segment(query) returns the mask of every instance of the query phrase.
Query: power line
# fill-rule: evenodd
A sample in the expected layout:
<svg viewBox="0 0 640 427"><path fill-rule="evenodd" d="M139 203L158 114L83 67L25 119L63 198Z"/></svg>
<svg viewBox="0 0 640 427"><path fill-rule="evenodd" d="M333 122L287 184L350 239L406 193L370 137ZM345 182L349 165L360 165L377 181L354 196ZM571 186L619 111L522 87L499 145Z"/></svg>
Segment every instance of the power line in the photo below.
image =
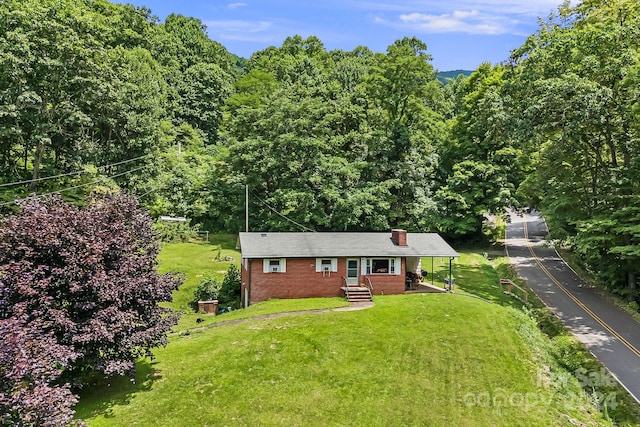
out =
<svg viewBox="0 0 640 427"><path fill-rule="evenodd" d="M306 231L316 232L315 231L315 230L309 228L289 218L275 209L275 208L270 205L263 200L252 191L252 195L255 197L265 206L284 219L296 225Z"/></svg>
<svg viewBox="0 0 640 427"><path fill-rule="evenodd" d="M150 190L140 195L138 195L135 197L141 198L157 190L155 189L151 189L153 190Z"/></svg>
<svg viewBox="0 0 640 427"><path fill-rule="evenodd" d="M0 187L5 187L9 186L25 184L53 179L63 177L81 174L87 171L76 171L73 172L52 176L21 181L8 183L0 184ZM113 166L117 166L123 164L129 163L134 161L139 160L150 155L151 154L145 154L147 155L140 156L136 158L118 162L116 163L100 166L96 169L101 169Z"/></svg>
<svg viewBox="0 0 640 427"><path fill-rule="evenodd" d="M71 190L76 189L97 183L105 180L114 178L128 174L142 169L147 166L141 166L118 174L107 177L103 177L90 182L71 187L66 188L51 192L42 194L25 197L23 200L38 198ZM9 202L0 203L0 207L1 206L9 205L15 203L15 201L11 201Z"/></svg>

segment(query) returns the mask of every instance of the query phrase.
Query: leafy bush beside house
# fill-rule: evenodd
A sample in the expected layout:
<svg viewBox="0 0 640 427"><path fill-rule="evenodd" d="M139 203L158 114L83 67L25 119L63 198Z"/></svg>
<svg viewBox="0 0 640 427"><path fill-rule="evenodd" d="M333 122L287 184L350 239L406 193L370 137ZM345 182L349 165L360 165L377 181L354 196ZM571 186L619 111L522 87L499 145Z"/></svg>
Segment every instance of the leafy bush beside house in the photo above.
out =
<svg viewBox="0 0 640 427"><path fill-rule="evenodd" d="M220 291L221 285L219 281L212 277L205 277L201 279L199 284L194 291L193 305L196 309L199 301L204 301L217 300Z"/></svg>
<svg viewBox="0 0 640 427"><path fill-rule="evenodd" d="M34 198L18 202L21 213L0 220L0 404L0 424L19 425L64 425L71 416L74 397L69 391L71 386L82 386L89 374L96 372L106 376L128 374L134 376L136 358L152 356L151 349L167 344L167 332L177 321L171 310L157 305L171 300L172 292L181 284L178 276L171 274L157 274L156 267L159 248L150 217L139 206L135 198L120 193L92 200L83 209L65 202L58 197Z"/></svg>
<svg viewBox="0 0 640 427"><path fill-rule="evenodd" d="M204 277L194 291L193 305L196 309L198 301L218 300L221 307L231 307L235 309L240 308L241 284L241 276L238 267L231 263L221 283L213 277Z"/></svg>
<svg viewBox="0 0 640 427"><path fill-rule="evenodd" d="M239 268L234 264L230 264L221 286L219 293L219 298L220 304L224 307L231 307L236 309L241 307L241 274Z"/></svg>

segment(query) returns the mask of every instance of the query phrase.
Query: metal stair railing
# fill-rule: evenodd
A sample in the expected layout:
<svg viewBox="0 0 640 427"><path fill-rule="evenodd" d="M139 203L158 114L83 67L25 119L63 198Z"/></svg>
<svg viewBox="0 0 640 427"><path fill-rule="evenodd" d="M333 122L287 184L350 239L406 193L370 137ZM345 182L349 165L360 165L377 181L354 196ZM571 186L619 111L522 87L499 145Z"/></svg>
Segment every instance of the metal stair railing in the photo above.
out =
<svg viewBox="0 0 640 427"><path fill-rule="evenodd" d="M373 293L373 289L374 291L373 285L369 277L367 276L365 276L365 284L369 292L369 295L372 300Z"/></svg>
<svg viewBox="0 0 640 427"><path fill-rule="evenodd" d="M348 286L346 278L343 276L342 275L342 279L344 287L345 292L345 296L349 301L349 286Z"/></svg>

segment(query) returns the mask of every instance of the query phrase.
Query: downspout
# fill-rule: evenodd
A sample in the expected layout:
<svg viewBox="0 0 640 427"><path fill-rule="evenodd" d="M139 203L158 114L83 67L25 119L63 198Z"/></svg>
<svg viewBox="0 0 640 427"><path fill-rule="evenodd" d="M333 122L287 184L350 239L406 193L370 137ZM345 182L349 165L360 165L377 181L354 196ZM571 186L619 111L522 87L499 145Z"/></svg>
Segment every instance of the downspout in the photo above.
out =
<svg viewBox="0 0 640 427"><path fill-rule="evenodd" d="M252 268L252 258L248 258L248 272L247 295L245 303L246 308L250 305L251 295L251 288Z"/></svg>

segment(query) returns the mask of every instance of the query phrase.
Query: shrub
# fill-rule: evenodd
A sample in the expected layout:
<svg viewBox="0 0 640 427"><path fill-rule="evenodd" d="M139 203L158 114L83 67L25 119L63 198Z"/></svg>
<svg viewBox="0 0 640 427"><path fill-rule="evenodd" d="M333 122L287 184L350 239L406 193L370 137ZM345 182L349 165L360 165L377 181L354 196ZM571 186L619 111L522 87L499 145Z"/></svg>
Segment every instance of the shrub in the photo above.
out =
<svg viewBox="0 0 640 427"><path fill-rule="evenodd" d="M197 306L198 301L206 301L219 299L218 298L221 287L221 283L212 277L204 277L200 282L194 291L194 301L193 299L194 306L198 307Z"/></svg>
<svg viewBox="0 0 640 427"><path fill-rule="evenodd" d="M531 314L536 320L538 324L541 331L551 338L562 335L566 332L566 328L562 322L549 308L544 307L531 310Z"/></svg>
<svg viewBox="0 0 640 427"><path fill-rule="evenodd" d="M186 242L198 237L198 233L199 225L197 224L192 227L189 223L189 219L183 222L175 221L165 221L158 218L153 227L155 232L163 242Z"/></svg>
<svg viewBox="0 0 640 427"><path fill-rule="evenodd" d="M551 351L555 359L566 369L572 373L583 367L583 365L587 362L586 351L582 344L574 337L567 335L560 335L552 338L552 344Z"/></svg>
<svg viewBox="0 0 640 427"><path fill-rule="evenodd" d="M237 266L231 263L224 277L220 290L218 298L222 307L231 307L235 309L240 308L241 304L241 274Z"/></svg>
<svg viewBox="0 0 640 427"><path fill-rule="evenodd" d="M153 232L150 217L139 208L136 199L123 195L108 195L90 202L82 209L64 202L58 196L19 201L20 213L0 220L0 320L3 326L0 367L0 401L10 413L12 425L58 425L70 413L73 400L68 384L81 386L86 373L96 371L105 375L133 373L137 357L152 356L151 349L167 342L166 333L178 320L170 310L159 306L159 302L170 301L172 292L181 282L175 275L158 275L156 268L159 245ZM56 396L50 414L36 419L49 396ZM11 366L17 366L24 371L7 370Z"/></svg>

